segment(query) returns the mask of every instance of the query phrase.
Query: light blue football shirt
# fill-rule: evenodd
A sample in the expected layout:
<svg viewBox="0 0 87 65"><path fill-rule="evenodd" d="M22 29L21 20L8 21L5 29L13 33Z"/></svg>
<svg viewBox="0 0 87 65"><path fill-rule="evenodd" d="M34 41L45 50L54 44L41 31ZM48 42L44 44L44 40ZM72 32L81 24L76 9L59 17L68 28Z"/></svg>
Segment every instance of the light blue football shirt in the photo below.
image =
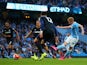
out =
<svg viewBox="0 0 87 65"><path fill-rule="evenodd" d="M78 36L79 32L79 24L76 22L74 22L71 26L71 36L73 36L75 38L79 38L79 34Z"/></svg>

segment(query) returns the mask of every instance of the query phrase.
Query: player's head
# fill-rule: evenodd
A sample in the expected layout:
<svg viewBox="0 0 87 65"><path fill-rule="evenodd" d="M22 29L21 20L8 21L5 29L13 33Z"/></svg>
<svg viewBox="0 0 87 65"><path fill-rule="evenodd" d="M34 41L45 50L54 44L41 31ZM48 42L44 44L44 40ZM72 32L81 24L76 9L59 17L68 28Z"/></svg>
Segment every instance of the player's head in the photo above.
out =
<svg viewBox="0 0 87 65"><path fill-rule="evenodd" d="M40 28L41 24L39 20L36 20L36 27Z"/></svg>
<svg viewBox="0 0 87 65"><path fill-rule="evenodd" d="M10 24L7 20L5 23L5 28L9 28L10 26Z"/></svg>
<svg viewBox="0 0 87 65"><path fill-rule="evenodd" d="M69 24L72 24L74 22L74 18L73 17L69 17L67 20Z"/></svg>

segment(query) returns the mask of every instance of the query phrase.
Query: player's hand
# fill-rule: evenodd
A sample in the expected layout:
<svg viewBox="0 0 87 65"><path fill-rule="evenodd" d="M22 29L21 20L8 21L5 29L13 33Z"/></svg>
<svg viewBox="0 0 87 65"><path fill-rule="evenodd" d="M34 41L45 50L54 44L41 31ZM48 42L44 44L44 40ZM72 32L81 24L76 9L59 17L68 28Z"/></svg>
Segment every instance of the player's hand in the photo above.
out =
<svg viewBox="0 0 87 65"><path fill-rule="evenodd" d="M54 43L57 45L58 45L58 43Z"/></svg>
<svg viewBox="0 0 87 65"><path fill-rule="evenodd" d="M6 37L11 37L11 35L6 35Z"/></svg>
<svg viewBox="0 0 87 65"><path fill-rule="evenodd" d="M84 35L84 32L82 32L82 35Z"/></svg>
<svg viewBox="0 0 87 65"><path fill-rule="evenodd" d="M42 38L41 43L42 44L44 44L44 40Z"/></svg>
<svg viewBox="0 0 87 65"><path fill-rule="evenodd" d="M21 41L20 40L20 37L18 36L17 35L17 40Z"/></svg>
<svg viewBox="0 0 87 65"><path fill-rule="evenodd" d="M38 42L38 39L36 38L32 41L34 41L34 43Z"/></svg>
<svg viewBox="0 0 87 65"><path fill-rule="evenodd" d="M59 41L59 39L57 35L55 38L55 42L58 43Z"/></svg>
<svg viewBox="0 0 87 65"><path fill-rule="evenodd" d="M59 26L58 24L57 28L61 27Z"/></svg>
<svg viewBox="0 0 87 65"><path fill-rule="evenodd" d="M24 39L28 38L26 37L28 36L24 36Z"/></svg>

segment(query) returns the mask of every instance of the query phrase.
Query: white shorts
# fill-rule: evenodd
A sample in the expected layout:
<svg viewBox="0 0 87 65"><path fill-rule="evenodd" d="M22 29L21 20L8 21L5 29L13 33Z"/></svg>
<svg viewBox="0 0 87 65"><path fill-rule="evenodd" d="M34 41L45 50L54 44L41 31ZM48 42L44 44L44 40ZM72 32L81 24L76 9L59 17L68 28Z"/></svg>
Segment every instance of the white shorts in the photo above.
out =
<svg viewBox="0 0 87 65"><path fill-rule="evenodd" d="M66 44L69 44L69 46L74 47L78 41L78 39L71 36L70 36L64 41L68 43Z"/></svg>

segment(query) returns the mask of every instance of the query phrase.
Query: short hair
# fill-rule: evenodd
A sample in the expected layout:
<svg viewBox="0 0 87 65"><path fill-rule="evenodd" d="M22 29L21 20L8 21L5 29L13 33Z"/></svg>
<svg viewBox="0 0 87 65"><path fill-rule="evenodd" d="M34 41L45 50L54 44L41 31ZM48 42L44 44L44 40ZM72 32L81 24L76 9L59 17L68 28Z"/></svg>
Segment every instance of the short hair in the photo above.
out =
<svg viewBox="0 0 87 65"><path fill-rule="evenodd" d="M7 19L5 23L9 23L10 25L10 21L8 20Z"/></svg>
<svg viewBox="0 0 87 65"><path fill-rule="evenodd" d="M4 25L7 23L10 24L9 22L5 22Z"/></svg>
<svg viewBox="0 0 87 65"><path fill-rule="evenodd" d="M70 17L66 20L70 21L74 21L74 17Z"/></svg>
<svg viewBox="0 0 87 65"><path fill-rule="evenodd" d="M35 25L36 23L37 22L41 22L38 20L36 20Z"/></svg>

